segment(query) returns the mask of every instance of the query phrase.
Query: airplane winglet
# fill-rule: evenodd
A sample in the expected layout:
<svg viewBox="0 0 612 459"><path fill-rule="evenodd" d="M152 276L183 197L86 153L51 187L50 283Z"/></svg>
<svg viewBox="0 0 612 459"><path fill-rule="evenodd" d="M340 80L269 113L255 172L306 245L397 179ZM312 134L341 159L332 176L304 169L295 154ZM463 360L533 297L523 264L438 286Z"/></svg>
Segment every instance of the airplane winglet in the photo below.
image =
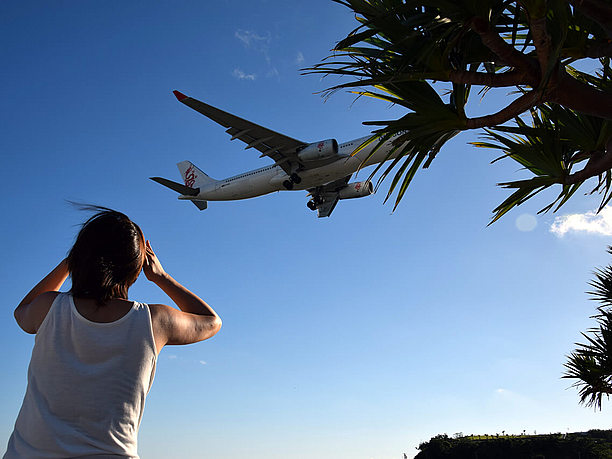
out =
<svg viewBox="0 0 612 459"><path fill-rule="evenodd" d="M181 101L189 97L180 92L176 90L174 90L173 93L179 102L180 101Z"/></svg>

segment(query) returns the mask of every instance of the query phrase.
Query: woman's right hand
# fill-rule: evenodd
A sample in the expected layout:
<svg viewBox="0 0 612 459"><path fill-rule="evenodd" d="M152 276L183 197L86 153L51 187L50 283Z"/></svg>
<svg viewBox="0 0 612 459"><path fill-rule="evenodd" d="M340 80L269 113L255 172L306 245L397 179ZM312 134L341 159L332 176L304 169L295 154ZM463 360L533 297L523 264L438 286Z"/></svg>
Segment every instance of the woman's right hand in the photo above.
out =
<svg viewBox="0 0 612 459"><path fill-rule="evenodd" d="M146 248L145 260L143 266L143 271L147 279L152 282L156 283L160 280L166 277L166 273L161 264L159 260L155 254L151 246L150 241L147 240L145 250Z"/></svg>

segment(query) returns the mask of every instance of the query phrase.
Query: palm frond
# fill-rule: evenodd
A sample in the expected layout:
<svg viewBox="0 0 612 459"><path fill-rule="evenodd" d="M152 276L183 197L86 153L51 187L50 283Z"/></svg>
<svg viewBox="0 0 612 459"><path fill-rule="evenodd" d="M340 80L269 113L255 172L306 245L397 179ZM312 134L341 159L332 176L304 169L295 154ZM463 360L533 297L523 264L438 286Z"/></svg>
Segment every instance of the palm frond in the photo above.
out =
<svg viewBox="0 0 612 459"><path fill-rule="evenodd" d="M609 398L612 393L612 313L603 312L597 317L598 327L593 329L589 330L590 335L582 334L586 340L586 344L575 343L579 347L568 356L568 360L564 365L566 370L562 377L577 380L571 385L579 390L580 403L593 408L601 410L603 397Z"/></svg>
<svg viewBox="0 0 612 459"><path fill-rule="evenodd" d="M502 187L517 190L493 211L492 224L505 214L547 188L558 185L562 188L556 198L539 212L557 211L572 197L584 181L572 184L566 184L566 180L572 173L575 166L589 156L592 152L604 150L606 140L612 136L612 123L603 119L581 114L560 106L544 104L531 111L531 125L521 118L516 118L514 126L500 126L485 130L485 141L471 143L476 147L497 149L503 152L502 156L493 161L508 158L520 164L523 168L534 176L532 179L521 180L499 183ZM592 192L599 192L602 196L601 210L612 197L612 174L608 171L600 180Z"/></svg>

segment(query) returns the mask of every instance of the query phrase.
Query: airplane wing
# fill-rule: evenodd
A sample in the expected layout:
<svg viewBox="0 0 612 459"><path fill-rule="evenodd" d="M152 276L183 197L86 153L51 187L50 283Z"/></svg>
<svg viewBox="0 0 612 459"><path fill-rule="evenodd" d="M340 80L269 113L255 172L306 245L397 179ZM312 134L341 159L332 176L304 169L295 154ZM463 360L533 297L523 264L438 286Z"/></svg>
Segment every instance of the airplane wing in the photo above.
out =
<svg viewBox="0 0 612 459"><path fill-rule="evenodd" d="M226 112L191 97L185 95L175 90L174 94L179 101L228 129L225 131L232 136L231 140L239 139L247 144L246 148L254 148L261 153L260 157L268 156L289 175L299 169L303 170L312 167L304 164L297 155L297 150L308 145L308 143L281 134Z"/></svg>
<svg viewBox="0 0 612 459"><path fill-rule="evenodd" d="M315 204L318 215L318 218L329 217L333 211L339 199L338 193L339 189L344 188L350 179L351 175L349 175L343 178L318 187L312 188L308 190L312 197Z"/></svg>

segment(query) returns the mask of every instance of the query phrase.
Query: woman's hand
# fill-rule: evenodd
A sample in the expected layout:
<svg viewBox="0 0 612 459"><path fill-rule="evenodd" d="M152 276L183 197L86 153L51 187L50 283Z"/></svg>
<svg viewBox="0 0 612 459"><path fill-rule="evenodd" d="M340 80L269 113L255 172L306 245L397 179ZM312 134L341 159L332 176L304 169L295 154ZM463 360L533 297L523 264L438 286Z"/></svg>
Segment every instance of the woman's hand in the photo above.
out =
<svg viewBox="0 0 612 459"><path fill-rule="evenodd" d="M160 280L165 278L167 275L160 262L154 252L151 246L150 241L146 240L146 250L145 259L143 267L143 271L147 279L152 282L156 283Z"/></svg>

